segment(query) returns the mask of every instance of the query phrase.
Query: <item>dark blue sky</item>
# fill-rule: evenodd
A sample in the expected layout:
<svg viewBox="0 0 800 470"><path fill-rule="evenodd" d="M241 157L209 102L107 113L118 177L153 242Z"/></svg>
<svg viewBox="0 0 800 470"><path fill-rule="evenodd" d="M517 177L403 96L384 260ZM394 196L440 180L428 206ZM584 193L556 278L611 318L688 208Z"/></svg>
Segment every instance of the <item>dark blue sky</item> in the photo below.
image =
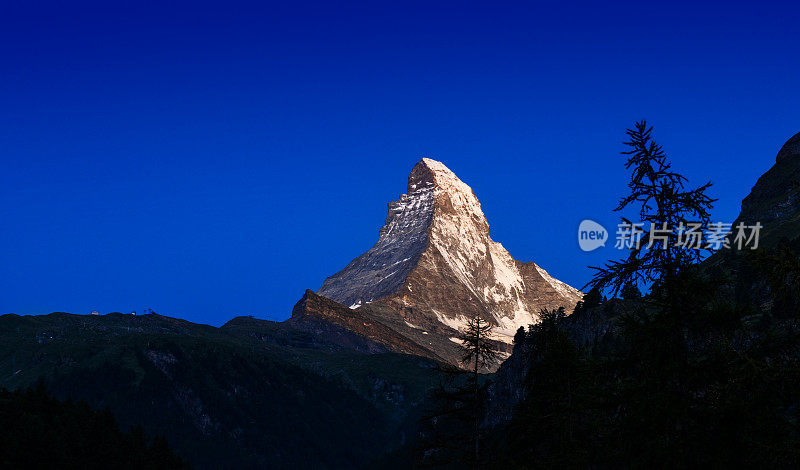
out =
<svg viewBox="0 0 800 470"><path fill-rule="evenodd" d="M389 202L404 192L408 171L423 155L441 160L475 190L492 227L492 235L518 259L535 261L563 280L579 287L590 278L587 266L619 253L609 247L586 255L577 248L576 227L584 217L612 226L617 222L610 210L626 187L619 143L635 120L647 117L678 168L695 183L713 180L717 220L732 221L755 179L770 167L781 144L800 129L800 8L796 2L737 2L533 3L526 6L495 3L369 2L344 6L330 3L194 2L6 3L0 16L0 246L0 312L21 314L154 309L160 313L218 325L238 314L283 320L306 288L313 288L375 242Z"/></svg>

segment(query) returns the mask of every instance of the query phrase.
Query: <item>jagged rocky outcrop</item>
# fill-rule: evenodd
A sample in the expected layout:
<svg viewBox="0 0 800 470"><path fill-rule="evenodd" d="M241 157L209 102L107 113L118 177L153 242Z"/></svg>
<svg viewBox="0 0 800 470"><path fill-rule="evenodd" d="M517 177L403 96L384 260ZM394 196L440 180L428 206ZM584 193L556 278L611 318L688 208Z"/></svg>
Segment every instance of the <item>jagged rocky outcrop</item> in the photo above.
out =
<svg viewBox="0 0 800 470"><path fill-rule="evenodd" d="M761 176L753 187L750 193L742 202L740 215L733 226L742 221L749 225L760 222L763 227L760 239L768 247L784 237L791 239L800 234L800 132L789 139L782 147L776 157L776 162L773 167Z"/></svg>
<svg viewBox="0 0 800 470"><path fill-rule="evenodd" d="M452 363L458 363L457 334L469 318L480 316L495 326L496 340L507 351L517 327L537 323L539 309L564 307L570 312L582 295L578 290L554 278L535 263L516 261L501 244L491 239L487 220L473 191L441 162L425 158L414 166L408 178L407 193L390 203L388 213L375 245L325 281L317 293L381 323L406 338Z"/></svg>

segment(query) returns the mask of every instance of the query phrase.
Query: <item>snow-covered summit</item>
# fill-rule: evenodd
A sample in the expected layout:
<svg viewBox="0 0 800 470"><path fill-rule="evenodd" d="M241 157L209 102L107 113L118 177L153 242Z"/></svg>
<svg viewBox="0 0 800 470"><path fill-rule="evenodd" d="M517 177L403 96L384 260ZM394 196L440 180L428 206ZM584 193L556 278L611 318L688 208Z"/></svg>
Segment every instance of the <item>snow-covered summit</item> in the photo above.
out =
<svg viewBox="0 0 800 470"><path fill-rule="evenodd" d="M467 318L480 315L494 324L499 341L510 342L517 328L537 322L539 309L564 306L569 312L582 295L579 291L555 279L536 264L516 261L501 244L493 241L489 234L489 225L474 191L441 162L424 158L413 167L408 179L407 193L388 205L388 214L374 246L324 282L318 293L352 308L375 302L396 312L398 324L411 325L427 334L436 330L443 334L451 334L463 326ZM426 336L427 346L434 346L430 337Z"/></svg>

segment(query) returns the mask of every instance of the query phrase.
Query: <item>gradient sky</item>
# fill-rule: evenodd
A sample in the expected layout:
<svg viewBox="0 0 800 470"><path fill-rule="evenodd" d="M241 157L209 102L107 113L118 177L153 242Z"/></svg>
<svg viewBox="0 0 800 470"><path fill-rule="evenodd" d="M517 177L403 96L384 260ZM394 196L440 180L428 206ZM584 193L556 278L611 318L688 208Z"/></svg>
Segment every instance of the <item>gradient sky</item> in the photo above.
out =
<svg viewBox="0 0 800 470"><path fill-rule="evenodd" d="M609 246L587 255L578 249L576 231L579 221L590 217L613 228L617 220L611 210L625 190L626 175L619 152L625 129L642 117L649 120L676 167L696 184L713 180L717 220L733 221L743 197L771 165L782 142L800 130L800 5L796 2L690 2L494 3L368 2L343 5L330 2L103 2L5 2L0 13L0 313L100 312L152 309L164 314L217 325L237 315L283 320L306 288L314 289L375 242L389 202L405 191L407 173L423 155L442 161L477 192L493 234L518 259L535 261L557 277L580 288L591 276L586 266L619 254Z"/></svg>

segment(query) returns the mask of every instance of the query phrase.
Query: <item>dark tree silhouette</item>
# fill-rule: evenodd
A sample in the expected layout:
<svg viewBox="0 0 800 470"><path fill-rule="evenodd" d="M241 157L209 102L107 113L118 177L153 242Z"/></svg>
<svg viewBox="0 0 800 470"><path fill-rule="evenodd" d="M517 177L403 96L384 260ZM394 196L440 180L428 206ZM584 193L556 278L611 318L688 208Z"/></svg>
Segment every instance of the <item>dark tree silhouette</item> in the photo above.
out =
<svg viewBox="0 0 800 470"><path fill-rule="evenodd" d="M157 436L151 440L139 425L127 432L121 430L114 416L108 409L94 410L85 402L69 400L61 401L51 396L41 380L35 388L11 391L0 388L0 468L42 468L87 469L117 468L122 469L176 469L189 468L188 464L174 454L163 436Z"/></svg>
<svg viewBox="0 0 800 470"><path fill-rule="evenodd" d="M610 288L615 296L623 286L628 283L655 284L668 283L680 270L697 262L702 259L704 249L695 249L687 240L690 232L695 234L709 226L709 212L715 200L706 194L711 182L694 189L686 189L687 178L673 171L662 146L652 140L652 127L648 127L646 120L635 123L635 128L626 130L630 140L623 143L631 149L621 153L627 156L625 168L631 171L628 195L620 199L615 211L622 211L632 206L637 206L639 221L643 223L640 243L631 247L630 252L626 258L608 261L603 267L592 267L596 272L588 285L599 289ZM622 224L628 227L634 227L634 223L622 216Z"/></svg>
<svg viewBox="0 0 800 470"><path fill-rule="evenodd" d="M492 325L477 315L469 320L465 329L460 336L463 351L462 362L472 368L472 384L474 392L474 460L475 468L480 468L480 427L481 391L479 374L480 370L492 364L497 359L497 352L490 338Z"/></svg>
<svg viewBox="0 0 800 470"><path fill-rule="evenodd" d="M520 344L524 343L526 334L525 328L522 326L520 326L515 334L514 338L513 339L513 343L515 347Z"/></svg>
<svg viewBox="0 0 800 470"><path fill-rule="evenodd" d="M632 283L626 283L622 288L620 294L623 299L633 300L641 298L641 292L636 284Z"/></svg>

